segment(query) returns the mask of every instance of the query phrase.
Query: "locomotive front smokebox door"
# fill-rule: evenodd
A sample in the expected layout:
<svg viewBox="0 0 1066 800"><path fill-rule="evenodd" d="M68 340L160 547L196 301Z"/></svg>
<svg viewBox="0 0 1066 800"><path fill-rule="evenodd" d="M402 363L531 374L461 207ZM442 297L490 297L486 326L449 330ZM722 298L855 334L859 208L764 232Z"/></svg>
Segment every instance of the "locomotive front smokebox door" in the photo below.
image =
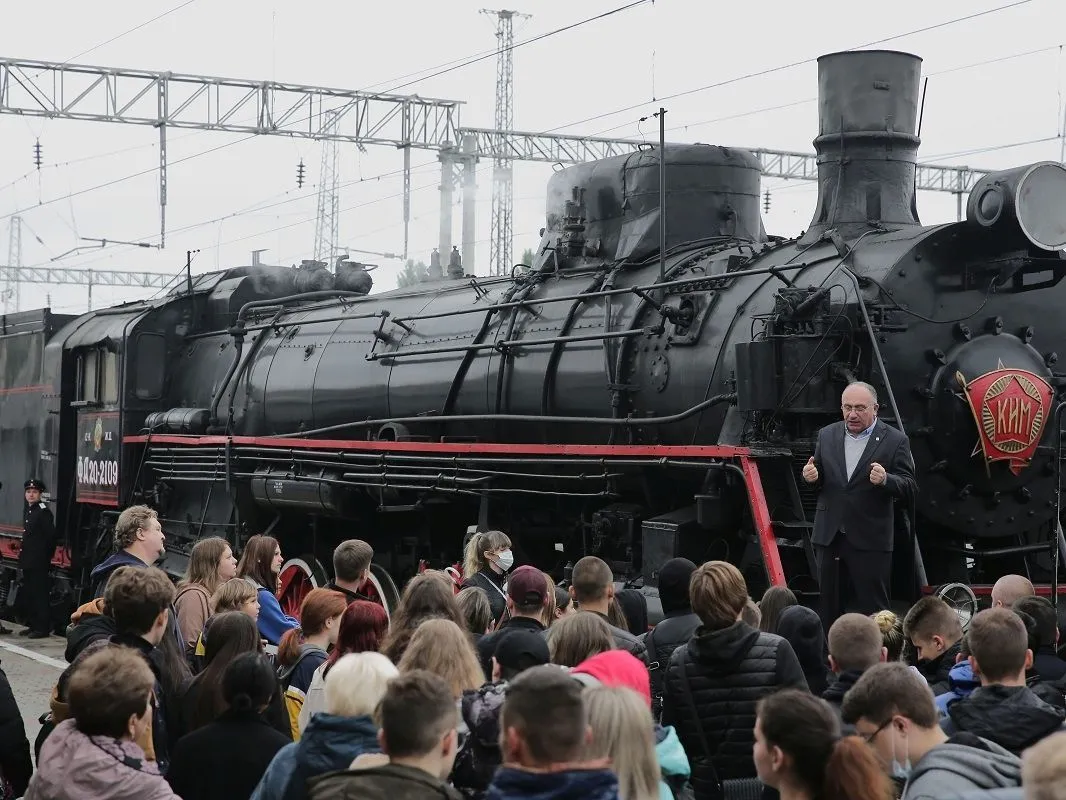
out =
<svg viewBox="0 0 1066 800"><path fill-rule="evenodd" d="M83 409L78 411L76 449L76 502L113 507L119 507L119 472L121 435L119 411L100 411Z"/></svg>

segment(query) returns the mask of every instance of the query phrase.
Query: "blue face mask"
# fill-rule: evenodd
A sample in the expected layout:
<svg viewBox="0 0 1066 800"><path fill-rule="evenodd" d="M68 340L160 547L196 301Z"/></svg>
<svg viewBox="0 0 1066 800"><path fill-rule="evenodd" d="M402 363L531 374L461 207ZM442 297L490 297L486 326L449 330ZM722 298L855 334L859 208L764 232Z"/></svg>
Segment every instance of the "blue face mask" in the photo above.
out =
<svg viewBox="0 0 1066 800"><path fill-rule="evenodd" d="M895 731L893 728L893 755L890 767L890 775L892 779L900 783L907 783L911 774L913 769L908 753L903 764L896 759L896 742Z"/></svg>

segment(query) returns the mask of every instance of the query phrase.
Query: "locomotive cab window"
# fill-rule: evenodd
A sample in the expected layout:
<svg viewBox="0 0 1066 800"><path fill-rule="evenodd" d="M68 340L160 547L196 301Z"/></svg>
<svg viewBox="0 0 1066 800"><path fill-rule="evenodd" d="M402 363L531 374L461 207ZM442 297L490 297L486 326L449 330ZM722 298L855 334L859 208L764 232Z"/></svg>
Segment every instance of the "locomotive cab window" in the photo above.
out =
<svg viewBox="0 0 1066 800"><path fill-rule="evenodd" d="M163 335L154 333L140 333L135 340L133 376L133 392L139 400L155 400L162 397L164 388L166 361L166 339Z"/></svg>
<svg viewBox="0 0 1066 800"><path fill-rule="evenodd" d="M91 402L99 402L99 355L97 350L87 350L81 354L78 361L79 367L79 400Z"/></svg>
<svg viewBox="0 0 1066 800"><path fill-rule="evenodd" d="M118 400L118 354L104 348L94 348L83 351L78 357L78 399L89 403L116 404Z"/></svg>

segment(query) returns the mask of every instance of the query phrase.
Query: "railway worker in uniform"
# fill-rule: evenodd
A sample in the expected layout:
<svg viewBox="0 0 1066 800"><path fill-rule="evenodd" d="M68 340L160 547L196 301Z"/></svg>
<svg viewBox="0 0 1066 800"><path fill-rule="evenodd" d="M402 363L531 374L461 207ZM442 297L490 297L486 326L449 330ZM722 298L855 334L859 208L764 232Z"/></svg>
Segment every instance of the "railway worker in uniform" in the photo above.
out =
<svg viewBox="0 0 1066 800"><path fill-rule="evenodd" d="M49 572L56 539L53 513L41 499L45 484L34 477L25 482L24 532L19 557L19 564L23 577L23 596L27 627L20 634L32 639L47 638L50 634L50 583Z"/></svg>
<svg viewBox="0 0 1066 800"><path fill-rule="evenodd" d="M889 607L889 589L894 541L894 503L906 503L917 490L912 457L907 436L879 420L876 390L867 383L853 382L842 392L842 420L820 429L814 454L802 469L803 480L819 489L812 541L816 551L824 626L828 628L839 615L849 610L868 615Z"/></svg>

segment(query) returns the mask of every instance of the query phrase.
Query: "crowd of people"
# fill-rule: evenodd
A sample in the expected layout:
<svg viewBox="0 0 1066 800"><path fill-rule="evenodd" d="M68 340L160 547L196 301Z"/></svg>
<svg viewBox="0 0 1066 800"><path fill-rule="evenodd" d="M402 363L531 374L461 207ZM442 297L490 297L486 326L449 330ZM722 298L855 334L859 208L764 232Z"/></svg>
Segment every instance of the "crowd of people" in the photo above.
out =
<svg viewBox="0 0 1066 800"><path fill-rule="evenodd" d="M578 560L565 590L535 566L515 566L510 540L501 532L476 533L468 546L461 589L446 572L429 570L410 579L391 615L366 592L374 550L362 540L344 541L333 552L334 581L306 595L297 618L284 614L276 596L282 551L271 536L252 536L237 559L223 539L203 539L193 548L186 576L177 586L153 564L164 550L164 537L152 509L140 506L124 510L114 531L118 552L94 572L100 596L74 613L65 654L70 663L53 688L49 716L36 740L36 771L11 687L0 680L0 763L5 799L355 800L507 800L527 797L564 800L709 800L761 796L797 800L873 800L982 797L987 790L1008 790L1027 800L1066 798L1066 663L1057 655L1059 628L1054 606L1019 575L997 582L990 608L975 615L964 632L959 615L939 597L922 597L905 615L844 613L828 626L785 587L772 587L756 603L736 566L674 559L662 566L657 584L664 618L651 627L643 593L618 588L609 565L592 555Z"/></svg>

